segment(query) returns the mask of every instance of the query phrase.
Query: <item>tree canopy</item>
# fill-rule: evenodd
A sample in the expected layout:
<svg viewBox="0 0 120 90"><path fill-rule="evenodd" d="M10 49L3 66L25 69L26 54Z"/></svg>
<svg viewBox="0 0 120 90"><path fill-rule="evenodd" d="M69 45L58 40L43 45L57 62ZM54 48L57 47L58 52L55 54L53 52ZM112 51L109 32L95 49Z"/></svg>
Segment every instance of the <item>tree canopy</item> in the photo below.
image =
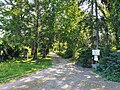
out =
<svg viewBox="0 0 120 90"><path fill-rule="evenodd" d="M5 1L0 1L0 27L1 35L3 35L1 38L1 42L5 44L5 43L13 46L19 45L17 46L26 46L31 48L31 50L34 50L34 59L37 59L37 54L38 50L45 49L53 49L55 50L68 52L71 51L72 56L75 57L75 54L80 50L84 48L90 48L92 49L104 47L111 49L110 48L120 49L119 42L120 44L120 27L119 22L120 24L119 5L120 1L118 0L86 0L33 0L3 0ZM87 7L85 9L81 8L83 7Z"/></svg>

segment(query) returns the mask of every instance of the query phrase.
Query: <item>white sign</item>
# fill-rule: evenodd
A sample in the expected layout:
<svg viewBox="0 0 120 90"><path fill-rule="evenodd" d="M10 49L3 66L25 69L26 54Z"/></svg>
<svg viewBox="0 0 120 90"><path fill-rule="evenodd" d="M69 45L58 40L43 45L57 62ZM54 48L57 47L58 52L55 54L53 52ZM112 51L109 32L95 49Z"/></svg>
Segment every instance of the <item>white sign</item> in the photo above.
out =
<svg viewBox="0 0 120 90"><path fill-rule="evenodd" d="M94 56L100 55L100 50L92 50L92 55L96 55Z"/></svg>
<svg viewBox="0 0 120 90"><path fill-rule="evenodd" d="M94 56L94 60L97 61L98 61L98 56Z"/></svg>

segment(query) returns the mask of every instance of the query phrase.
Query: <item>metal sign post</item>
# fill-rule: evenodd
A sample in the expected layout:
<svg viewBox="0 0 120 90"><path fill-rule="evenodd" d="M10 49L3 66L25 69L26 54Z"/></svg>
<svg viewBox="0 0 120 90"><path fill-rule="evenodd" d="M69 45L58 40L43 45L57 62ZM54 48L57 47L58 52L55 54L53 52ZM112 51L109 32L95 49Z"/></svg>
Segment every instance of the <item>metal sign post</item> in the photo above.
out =
<svg viewBox="0 0 120 90"><path fill-rule="evenodd" d="M94 61L97 62L98 61L98 57L100 54L100 50L92 50L92 55L94 55ZM97 67L97 63L91 65L93 66L91 67L96 68Z"/></svg>

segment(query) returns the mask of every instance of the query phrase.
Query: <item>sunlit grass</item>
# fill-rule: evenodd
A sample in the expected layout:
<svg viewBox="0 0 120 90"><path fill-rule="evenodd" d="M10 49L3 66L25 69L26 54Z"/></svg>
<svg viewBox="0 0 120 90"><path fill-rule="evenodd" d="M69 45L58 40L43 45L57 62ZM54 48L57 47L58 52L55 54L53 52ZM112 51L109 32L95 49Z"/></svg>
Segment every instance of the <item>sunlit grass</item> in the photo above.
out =
<svg viewBox="0 0 120 90"><path fill-rule="evenodd" d="M35 61L30 58L27 60L23 60L22 58L18 58L14 60L12 60L8 62L9 61L5 62L1 62L0 65L0 83L5 83L6 82L22 76L23 76L32 72L46 68L52 65L52 63L50 57L49 56L44 59L40 59L38 63L36 64L35 65Z"/></svg>

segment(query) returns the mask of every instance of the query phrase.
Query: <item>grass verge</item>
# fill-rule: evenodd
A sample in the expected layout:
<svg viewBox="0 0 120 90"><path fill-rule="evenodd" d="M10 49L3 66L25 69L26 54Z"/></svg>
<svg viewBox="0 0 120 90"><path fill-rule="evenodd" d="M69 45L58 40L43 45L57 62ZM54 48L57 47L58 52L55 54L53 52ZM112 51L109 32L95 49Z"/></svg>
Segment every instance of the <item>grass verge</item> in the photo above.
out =
<svg viewBox="0 0 120 90"><path fill-rule="evenodd" d="M39 61L36 65L35 62L35 61L30 59L26 60L21 59L23 58L18 58L14 60L12 60L8 62L9 61L5 62L1 62L0 65L0 84L5 83L12 80L18 79L23 76L25 76L25 75L35 71L43 69L48 67L52 65L51 59L47 57L47 58L40 60Z"/></svg>

